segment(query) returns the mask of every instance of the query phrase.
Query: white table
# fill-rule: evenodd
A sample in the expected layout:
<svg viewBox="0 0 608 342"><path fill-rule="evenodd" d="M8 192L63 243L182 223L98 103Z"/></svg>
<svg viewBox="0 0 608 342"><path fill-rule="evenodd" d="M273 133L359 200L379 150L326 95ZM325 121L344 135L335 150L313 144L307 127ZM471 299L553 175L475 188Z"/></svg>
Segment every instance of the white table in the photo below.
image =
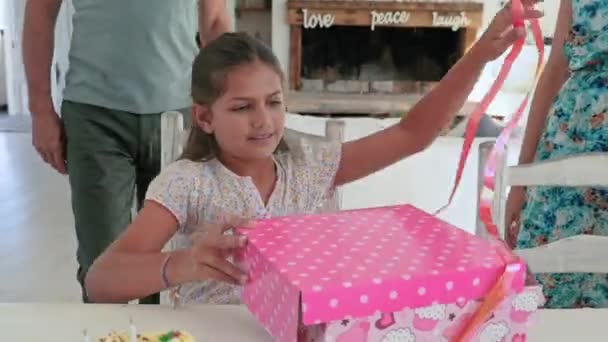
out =
<svg viewBox="0 0 608 342"><path fill-rule="evenodd" d="M179 310L158 306L62 304L0 304L0 330L3 340L10 341L55 342L82 342L82 329L87 328L92 336L103 335L111 329L128 329L129 317L133 319L139 330L153 330L177 328L189 331L197 338L197 342L222 342L227 341L270 342L271 338L256 322L246 308L237 306L194 306ZM582 310L542 310L537 322L530 332L529 341L606 341L608 333L606 326L608 319L608 310L580 309Z"/></svg>

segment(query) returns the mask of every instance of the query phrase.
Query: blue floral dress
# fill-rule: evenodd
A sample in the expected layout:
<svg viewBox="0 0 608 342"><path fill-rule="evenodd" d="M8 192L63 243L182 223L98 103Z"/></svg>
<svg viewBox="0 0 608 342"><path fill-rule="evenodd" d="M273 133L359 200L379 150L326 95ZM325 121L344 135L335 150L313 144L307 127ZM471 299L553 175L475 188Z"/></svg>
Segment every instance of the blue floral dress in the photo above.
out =
<svg viewBox="0 0 608 342"><path fill-rule="evenodd" d="M537 147L536 160L546 160L586 152L608 152L608 46L608 0L572 0L573 25L564 48L571 72L569 80L564 84L549 113L544 132ZM578 234L608 235L608 188L533 187L528 189L526 204L522 213L522 224L517 243L518 248L531 248ZM548 308L604 307L608 307L608 274L538 274L537 278L544 287Z"/></svg>

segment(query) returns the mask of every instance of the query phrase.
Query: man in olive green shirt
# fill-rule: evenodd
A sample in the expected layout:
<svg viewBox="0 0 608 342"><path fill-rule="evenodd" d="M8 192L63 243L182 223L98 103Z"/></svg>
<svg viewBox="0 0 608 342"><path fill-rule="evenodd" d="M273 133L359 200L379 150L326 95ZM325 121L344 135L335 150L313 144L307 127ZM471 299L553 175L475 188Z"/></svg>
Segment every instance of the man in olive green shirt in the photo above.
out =
<svg viewBox="0 0 608 342"><path fill-rule="evenodd" d="M195 36L199 31L202 45L230 29L225 0L72 0L74 10L72 39L69 54L69 66L60 117L53 108L51 95L50 74L54 44L54 28L62 0L27 0L24 30L24 58L33 124L33 144L43 159L59 172L69 175L78 244L77 258L80 265L77 276L83 290L83 300L88 302L83 285L85 274L93 262L130 223L134 193L140 206L149 183L158 173L160 168L160 113L170 110L179 110L186 114L185 119L189 121L191 102L190 95L191 65L198 51ZM154 295L139 302L158 303L158 295Z"/></svg>

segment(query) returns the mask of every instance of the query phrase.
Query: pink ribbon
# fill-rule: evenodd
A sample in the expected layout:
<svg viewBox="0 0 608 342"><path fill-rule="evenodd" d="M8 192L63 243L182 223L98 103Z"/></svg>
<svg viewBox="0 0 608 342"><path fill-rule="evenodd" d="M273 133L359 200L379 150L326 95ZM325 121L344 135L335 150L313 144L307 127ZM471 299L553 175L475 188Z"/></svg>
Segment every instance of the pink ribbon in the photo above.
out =
<svg viewBox="0 0 608 342"><path fill-rule="evenodd" d="M465 164L467 159L481 119L503 85L515 61L521 52L525 43L525 38L520 38L513 45L502 66L496 79L488 92L471 114L467 123L464 141L453 186L447 204L436 212L437 214L446 209L451 203L461 180ZM489 155L484 171L483 188L480 197L480 218L489 234L494 237L500 239L498 232L491 215L492 194L494 190L496 167L496 160L503 156L508 139L521 118L529 100L529 91L520 105L497 139ZM536 72L536 80L540 75L544 58L544 44L538 19L531 19L531 27L539 54ZM511 0L511 8L514 27L525 27L524 18L524 7L521 0Z"/></svg>
<svg viewBox="0 0 608 342"><path fill-rule="evenodd" d="M494 238L508 265L519 259L512 254L500 236L497 227L492 218L492 206L493 192L495 188L496 161L504 155L506 145L513 130L518 124L528 103L530 92L528 92L520 105L499 135L489 155L484 169L482 190L480 196L479 212L480 218L490 236ZM499 74L489 90L480 103L471 114L466 128L465 137L454 184L447 204L436 213L441 212L450 205L461 180L463 170L479 125L480 120L504 83L509 72L514 62L520 53L525 42L525 37L515 42L500 70ZM456 341L470 341L475 333L497 307L508 297L514 273L508 271L509 265L504 273L490 292L467 326L456 339ZM539 55L535 77L537 81L542 69L542 65L544 58L544 44L538 19L530 22ZM514 27L524 27L524 7L521 0L512 0L511 7Z"/></svg>
<svg viewBox="0 0 608 342"><path fill-rule="evenodd" d="M529 101L530 93L527 93L524 99L510 120L497 138L493 148L490 152L484 169L482 193L480 195L480 218L489 234L496 238L499 238L499 233L496 224L493 222L491 209L492 207L492 195L495 189L496 163L498 159L504 156L505 148L512 132L517 126ZM544 44L540 27L538 21L535 20L531 22L531 27L539 54L539 58L537 64L535 79L537 81L543 69L544 51Z"/></svg>

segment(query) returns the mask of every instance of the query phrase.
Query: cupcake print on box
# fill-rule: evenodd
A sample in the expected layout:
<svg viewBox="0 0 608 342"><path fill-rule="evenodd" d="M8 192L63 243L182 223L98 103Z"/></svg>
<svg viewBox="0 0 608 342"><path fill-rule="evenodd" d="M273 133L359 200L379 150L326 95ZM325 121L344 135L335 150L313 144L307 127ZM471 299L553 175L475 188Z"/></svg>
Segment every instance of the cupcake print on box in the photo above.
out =
<svg viewBox="0 0 608 342"><path fill-rule="evenodd" d="M381 342L415 342L416 338L413 332L408 328L399 328L401 329L396 329L388 332L384 337Z"/></svg>
<svg viewBox="0 0 608 342"><path fill-rule="evenodd" d="M446 305L440 304L435 304L430 306L416 309L414 311L414 316L413 325L415 329L422 331L431 331L435 329L438 323L446 319Z"/></svg>
<svg viewBox="0 0 608 342"><path fill-rule="evenodd" d="M540 303L540 299L538 294L534 292L528 291L524 291L516 296L512 302L511 312L510 317L514 322L521 323L525 323L528 319L530 315L536 311Z"/></svg>
<svg viewBox="0 0 608 342"><path fill-rule="evenodd" d="M506 342L506 339L509 334L509 329L506 323L492 323L484 327L479 337L479 342Z"/></svg>
<svg viewBox="0 0 608 342"><path fill-rule="evenodd" d="M335 342L350 342L367 341L369 332L371 325L369 322L364 321L357 324L353 324L351 328L337 338Z"/></svg>

